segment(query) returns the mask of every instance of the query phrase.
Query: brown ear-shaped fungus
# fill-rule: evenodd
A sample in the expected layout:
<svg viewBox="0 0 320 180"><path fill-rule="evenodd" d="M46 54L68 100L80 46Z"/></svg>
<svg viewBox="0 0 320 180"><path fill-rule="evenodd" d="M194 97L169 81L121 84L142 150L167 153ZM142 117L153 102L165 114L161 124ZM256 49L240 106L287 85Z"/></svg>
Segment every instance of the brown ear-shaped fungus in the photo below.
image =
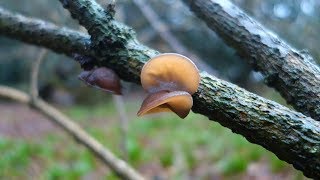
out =
<svg viewBox="0 0 320 180"><path fill-rule="evenodd" d="M138 113L139 116L152 113L170 111L175 112L179 117L184 118L187 116L193 104L192 97L191 95L197 91L199 85L200 79L199 71L195 65L191 60L186 57L179 54L171 53L166 53L155 57L148 61L144 66L141 72L141 83L143 88L149 93L148 97L144 100Z"/></svg>
<svg viewBox="0 0 320 180"><path fill-rule="evenodd" d="M109 92L120 95L121 93L121 89L120 80L116 73L110 69L103 67L99 67L101 68L97 68L90 71L84 71L79 74L78 78L84 82L88 85L99 89L104 91Z"/></svg>
<svg viewBox="0 0 320 180"><path fill-rule="evenodd" d="M193 102L192 98L190 94L184 91L174 91L170 92L166 91L159 91L161 92L157 92L149 94L143 102L139 111L138 112L138 116L141 116L145 114L155 113L160 112L174 111L179 117L184 118L188 115L193 104Z"/></svg>

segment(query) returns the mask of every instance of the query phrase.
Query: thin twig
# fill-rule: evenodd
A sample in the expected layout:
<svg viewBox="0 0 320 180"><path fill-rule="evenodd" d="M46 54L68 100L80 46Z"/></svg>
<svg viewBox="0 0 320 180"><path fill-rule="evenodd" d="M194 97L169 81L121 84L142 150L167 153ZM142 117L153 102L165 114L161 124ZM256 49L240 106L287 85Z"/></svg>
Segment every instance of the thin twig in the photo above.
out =
<svg viewBox="0 0 320 180"><path fill-rule="evenodd" d="M38 96L38 80L39 68L42 61L45 57L48 51L46 49L42 49L39 54L37 59L33 63L30 75L30 95L33 100L37 98Z"/></svg>
<svg viewBox="0 0 320 180"><path fill-rule="evenodd" d="M119 116L119 126L121 135L120 144L120 148L122 152L122 155L124 160L128 160L128 150L127 146L128 126L128 117L125 111L125 108L123 98L122 96L113 95L113 100L116 106Z"/></svg>
<svg viewBox="0 0 320 180"><path fill-rule="evenodd" d="M22 92L19 90L12 88L0 85L0 96L3 97L16 101L20 103L22 103L27 104L31 102L31 98L26 93Z"/></svg>
<svg viewBox="0 0 320 180"><path fill-rule="evenodd" d="M124 161L118 158L111 152L95 139L91 136L77 124L53 107L42 100L36 97L32 102L30 96L23 92L12 88L0 85L0 96L4 97L23 103L31 105L35 110L37 110L46 116L51 120L62 128L70 135L74 137L78 142L86 147L95 155L100 159L109 167L120 177L124 179L136 180L140 180L145 179L137 172Z"/></svg>

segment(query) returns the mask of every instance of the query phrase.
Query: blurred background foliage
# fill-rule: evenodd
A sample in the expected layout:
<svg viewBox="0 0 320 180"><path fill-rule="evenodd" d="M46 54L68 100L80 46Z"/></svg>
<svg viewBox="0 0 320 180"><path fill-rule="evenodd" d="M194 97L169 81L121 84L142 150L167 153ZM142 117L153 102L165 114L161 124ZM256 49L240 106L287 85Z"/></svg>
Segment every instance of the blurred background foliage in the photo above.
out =
<svg viewBox="0 0 320 180"><path fill-rule="evenodd" d="M245 139L214 123L201 116L192 114L184 121L180 121L174 116L154 116L152 121L145 119L136 119L135 114L142 99L143 95L140 88L129 84L124 84L126 108L130 117L129 139L127 143L129 151L129 162L136 167L146 175L160 178L169 176L184 179L186 173L192 176L204 178L221 177L245 177L256 167L265 170L258 173L272 172L275 177L301 178L301 174L279 160L273 155L262 148L248 143ZM104 177L108 179L113 177L91 154L68 139L69 144L61 149L61 142L65 141L65 135L57 129L44 134L42 138L26 137L12 138L10 133L6 133L6 123L11 123L10 109L6 111L6 106L1 106L0 113L2 117L0 124L0 177L16 177L29 176L31 172L36 172L35 176L45 179L58 179L62 177L69 179L85 178L93 176ZM120 137L116 119L118 118L110 96L84 85L77 79L77 75L81 70L78 64L67 57L50 52L43 61L40 71L40 93L42 97L57 105L73 118L77 120L93 135L119 155L118 142ZM147 2L168 26L173 34L188 48L218 71L218 76L258 94L285 104L282 98L273 90L263 85L263 76L259 73L252 71L245 61L237 56L234 50L225 45L221 39L200 20L194 16L184 4L179 1L169 0L148 0ZM314 0L234 0L232 1L293 46L302 51L309 51L320 64L320 53L317 49L319 45L320 15L320 1ZM39 54L39 48L8 39L0 36L0 83L28 91L29 72L32 64ZM58 1L30 0L26 1L16 0L0 0L0 6L23 14L27 16L36 17L53 22L59 25L85 31L76 21L71 19L68 12L62 8ZM131 0L118 0L116 18L135 29L139 40L145 44L162 52L174 52L150 25L137 6ZM101 5L106 5L108 1L100 0ZM28 120L28 115L21 119ZM7 105L5 101L0 102Z"/></svg>

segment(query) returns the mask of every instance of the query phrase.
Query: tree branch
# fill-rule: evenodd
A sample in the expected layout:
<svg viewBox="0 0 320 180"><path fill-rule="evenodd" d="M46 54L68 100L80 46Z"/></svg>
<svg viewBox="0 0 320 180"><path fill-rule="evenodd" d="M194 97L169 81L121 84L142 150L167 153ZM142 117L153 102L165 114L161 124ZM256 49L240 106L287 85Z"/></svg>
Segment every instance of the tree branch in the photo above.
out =
<svg viewBox="0 0 320 180"><path fill-rule="evenodd" d="M133 30L127 26L114 20L113 15L113 9L109 9L105 10L95 1L77 0L76 1L70 0L59 0L64 8L68 9L74 19L78 20L80 24L84 26L88 31L90 35L94 34L96 36L91 36L92 42L95 43L95 46L104 46L112 44L120 47L127 43L128 41L132 39L135 34Z"/></svg>
<svg viewBox="0 0 320 180"><path fill-rule="evenodd" d="M307 177L320 178L320 122L314 120L299 113L293 111L275 102L262 98L241 88L209 75L202 74L202 78L200 87L197 93L193 95L194 104L192 109L194 112L202 114L213 120L217 121L224 126L229 128L234 132L243 135L249 141L262 146L276 154L278 158L292 164L297 169L303 171Z"/></svg>
<svg viewBox="0 0 320 180"><path fill-rule="evenodd" d="M44 21L32 18L28 18L18 14L14 14L0 7L0 34L15 39L28 43L35 45L42 46L53 50L58 53L62 53L70 56L73 53L80 53L86 55L91 55L90 48L90 37L87 35L67 28L59 27L51 23Z"/></svg>
<svg viewBox="0 0 320 180"><path fill-rule="evenodd" d="M125 162L118 158L114 155L100 143L92 137L87 133L79 126L70 119L56 109L40 99L36 98L32 100L29 95L21 91L15 89L0 85L0 96L29 105L43 114L66 131L70 135L74 137L80 143L89 149L92 153L98 157L120 177L124 179L137 180L142 180L145 179Z"/></svg>
<svg viewBox="0 0 320 180"><path fill-rule="evenodd" d="M0 7L0 34L13 39L19 40L23 42L45 47L58 53L62 53L72 57L74 53L91 56L95 58L99 61L97 65L110 67L120 73L118 73L122 79L140 84L140 71L144 63L152 57L160 53L141 44L135 39L134 33L131 29L128 33L132 33L133 38L127 41L126 47L118 48L113 45L111 47L106 44L97 49L92 45L89 35L73 30L64 27L62 28L45 21L33 18L29 18L19 14L15 14ZM113 23L118 25L117 29L122 29L121 31L131 28L127 27L123 29L125 26L119 23ZM120 32L117 36L123 36ZM108 40L111 36L106 35ZM129 66L129 69L125 69Z"/></svg>
<svg viewBox="0 0 320 180"><path fill-rule="evenodd" d="M247 15L240 9L227 0L184 0L190 7L193 12L206 22L208 26L222 37L231 47L235 48L240 55L249 61L253 68L261 72L266 76L265 81L269 86L273 87L297 110L320 121L320 68L314 62L313 58L309 54L300 52L291 47L259 23Z"/></svg>
<svg viewBox="0 0 320 180"><path fill-rule="evenodd" d="M252 142L258 144L275 153L279 158L292 164L298 169L303 171L306 176L320 178L320 124L312 119L276 103L265 99L227 82L216 78L205 73L201 73L201 83L198 92L193 95L194 102L193 111L204 115L214 120L242 135ZM122 48L113 45L106 47L94 48L96 52L95 56L100 66L107 66L115 70L122 79L140 84L140 72L142 67L145 62L158 53L158 52L139 43L133 35ZM86 20L91 21L95 21L95 14L82 13L74 17L86 15L91 16ZM96 13L102 13L96 16L102 16L103 11L93 11ZM82 6L82 12L86 10L85 6ZM113 34L116 38L119 34ZM123 26L117 27L122 28ZM105 56L100 55L105 54Z"/></svg>

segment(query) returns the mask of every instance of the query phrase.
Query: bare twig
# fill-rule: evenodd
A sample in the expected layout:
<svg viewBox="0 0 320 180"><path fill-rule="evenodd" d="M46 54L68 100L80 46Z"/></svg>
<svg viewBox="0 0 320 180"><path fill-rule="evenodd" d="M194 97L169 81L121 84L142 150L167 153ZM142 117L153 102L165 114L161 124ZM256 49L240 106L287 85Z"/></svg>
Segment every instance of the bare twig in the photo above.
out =
<svg viewBox="0 0 320 180"><path fill-rule="evenodd" d="M1 86L0 84L0 96L3 97L16 101L22 103L27 104L31 102L30 97L31 96L27 96L29 95L16 89L4 86Z"/></svg>
<svg viewBox="0 0 320 180"><path fill-rule="evenodd" d="M74 137L78 142L86 147L95 155L100 159L109 167L120 177L124 179L139 180L145 179L137 172L124 161L118 158L111 152L107 149L100 143L86 132L77 124L53 107L42 100L37 98L32 101L31 100L30 96L23 92L12 88L0 85L0 96L8 98L12 100L27 104L32 105L32 107L40 112L46 116L51 120L62 128L70 135Z"/></svg>
<svg viewBox="0 0 320 180"><path fill-rule="evenodd" d="M199 58L194 52L192 52L187 48L173 35L168 27L165 22L163 22L159 16L145 0L133 0L133 2L140 10L152 27L160 36L172 49L178 53L183 54L193 60L201 70L204 70L211 74L217 75L219 73L211 67L206 63Z"/></svg>
<svg viewBox="0 0 320 180"><path fill-rule="evenodd" d="M30 75L30 95L33 100L37 98L38 96L38 80L39 68L42 61L45 57L48 51L46 49L42 49L39 54L37 59L33 63Z"/></svg>
<svg viewBox="0 0 320 180"><path fill-rule="evenodd" d="M121 135L120 144L120 148L122 152L123 158L126 160L128 160L128 151L127 147L128 125L128 117L125 111L125 108L122 96L114 95L113 96L113 100L116 106L119 116L119 126Z"/></svg>

